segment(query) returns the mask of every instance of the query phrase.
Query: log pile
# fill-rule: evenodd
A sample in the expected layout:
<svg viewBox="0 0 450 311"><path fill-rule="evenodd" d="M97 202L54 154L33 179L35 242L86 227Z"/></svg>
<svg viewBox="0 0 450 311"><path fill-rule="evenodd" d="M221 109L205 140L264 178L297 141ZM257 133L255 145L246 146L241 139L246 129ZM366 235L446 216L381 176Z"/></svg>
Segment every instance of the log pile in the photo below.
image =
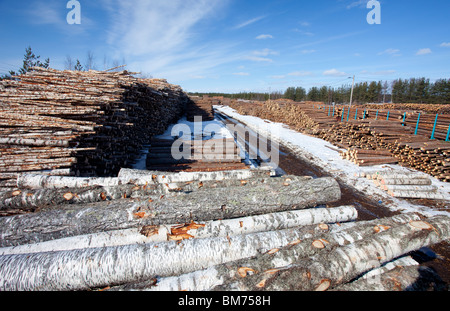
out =
<svg viewBox="0 0 450 311"><path fill-rule="evenodd" d="M366 221L358 221L358 211L352 205L328 208L324 204L338 201L342 195L335 179L294 176L269 177L265 171L234 171L215 173L161 173L123 169L117 178L94 179L77 177L36 175L23 178L21 191L64 189L68 184L74 193L89 186L110 187L118 184L150 188L139 196L106 199L88 204L77 202L49 207L44 206L33 213L0 218L0 289L5 291L121 290L341 290L355 282L360 288L363 274L384 266L393 259L402 258L390 264L396 267L408 264L408 268L396 276L403 280L401 288L392 286L389 290L403 289L416 284L411 278L420 266L408 257L410 253L426 246L430 246L450 238L450 219L446 216L424 217L411 213ZM438 276L433 274L428 281L440 285ZM416 290L430 289L430 282ZM379 284L371 278L367 284Z"/></svg>
<svg viewBox="0 0 450 311"><path fill-rule="evenodd" d="M450 142L444 141L450 124L450 115L439 115L434 135L435 139L430 139L436 116L432 114L421 114L420 119L420 124L415 135L418 116L418 112L404 112L397 110L378 110L358 107L350 109L340 106L334 107L320 105L320 103L286 103L282 105L277 103L246 104L234 101L230 106L238 112L286 124L295 130L308 134L314 135L329 142L338 147L346 150L346 152L341 152L341 156L361 166L367 166L398 163L432 175L442 181L450 182Z"/></svg>
<svg viewBox="0 0 450 311"><path fill-rule="evenodd" d="M215 171L228 170L247 169L248 167L242 160L239 149L233 138L227 139L213 139L203 140L199 139L187 140L155 139L151 140L151 145L147 159L147 169L151 170L168 171Z"/></svg>
<svg viewBox="0 0 450 311"><path fill-rule="evenodd" d="M428 175L417 173L403 173L392 171L394 172L384 172L362 173L362 177L372 180L376 186L385 191L390 195L397 198L420 199L433 199L444 200L448 199L448 193L442 193L436 186L432 185L432 182Z"/></svg>
<svg viewBox="0 0 450 311"><path fill-rule="evenodd" d="M183 114L188 98L179 86L172 85L161 79L136 79L130 72L72 71L60 71L52 69L35 68L29 73L16 77L16 80L5 80L0 82L0 172L1 186L9 187L18 173L49 171L49 174L58 174L86 176L115 176L121 167L130 167L142 151L143 147L153 135L162 134L168 125L176 120Z"/></svg>

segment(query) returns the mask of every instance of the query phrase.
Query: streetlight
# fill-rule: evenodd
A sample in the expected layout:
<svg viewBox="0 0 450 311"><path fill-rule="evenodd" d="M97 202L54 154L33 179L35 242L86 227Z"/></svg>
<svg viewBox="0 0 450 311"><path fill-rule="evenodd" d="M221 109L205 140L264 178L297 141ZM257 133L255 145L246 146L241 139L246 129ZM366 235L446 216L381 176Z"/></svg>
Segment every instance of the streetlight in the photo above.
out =
<svg viewBox="0 0 450 311"><path fill-rule="evenodd" d="M349 107L351 108L352 104L353 93L354 87L355 76L353 76L353 80L352 85L351 94ZM352 77L349 77L350 80Z"/></svg>

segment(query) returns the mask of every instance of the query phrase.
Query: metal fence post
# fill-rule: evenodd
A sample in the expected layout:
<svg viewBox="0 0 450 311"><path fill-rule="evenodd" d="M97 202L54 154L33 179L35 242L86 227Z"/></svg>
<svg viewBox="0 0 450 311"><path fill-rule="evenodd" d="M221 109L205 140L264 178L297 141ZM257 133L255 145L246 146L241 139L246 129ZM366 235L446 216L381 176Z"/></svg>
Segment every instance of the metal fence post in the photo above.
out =
<svg viewBox="0 0 450 311"><path fill-rule="evenodd" d="M344 119L345 107L343 107L341 119L341 121L342 123Z"/></svg>
<svg viewBox="0 0 450 311"><path fill-rule="evenodd" d="M447 131L446 141L449 141L450 135L450 126L449 124L448 133Z"/></svg>
<svg viewBox="0 0 450 311"><path fill-rule="evenodd" d="M375 121L376 119L377 121L379 110L377 110L376 115Z"/></svg>
<svg viewBox="0 0 450 311"><path fill-rule="evenodd" d="M430 140L431 138L433 141L434 137L435 131L437 123L438 118L438 114L436 114L436 116L432 132L431 136Z"/></svg>
<svg viewBox="0 0 450 311"><path fill-rule="evenodd" d="M357 116L358 110L356 107L355 116L355 120L357 120Z"/></svg>
<svg viewBox="0 0 450 311"><path fill-rule="evenodd" d="M387 113L387 119L385 120L389 120L389 116L390 112L389 110Z"/></svg>
<svg viewBox="0 0 450 311"><path fill-rule="evenodd" d="M349 120L350 110L350 106L348 109L347 118L347 123Z"/></svg>
<svg viewBox="0 0 450 311"><path fill-rule="evenodd" d="M415 130L415 134L413 135L417 135L418 131L418 128L419 126L421 113L418 114L417 122Z"/></svg>

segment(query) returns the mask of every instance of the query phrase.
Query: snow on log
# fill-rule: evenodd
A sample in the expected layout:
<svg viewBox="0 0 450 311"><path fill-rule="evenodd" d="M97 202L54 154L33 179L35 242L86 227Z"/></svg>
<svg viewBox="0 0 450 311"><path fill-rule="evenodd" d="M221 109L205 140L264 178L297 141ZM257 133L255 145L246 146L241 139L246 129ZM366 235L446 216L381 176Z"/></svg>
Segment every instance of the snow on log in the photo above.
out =
<svg viewBox="0 0 450 311"><path fill-rule="evenodd" d="M244 186L232 187L226 189L214 188L196 192L171 195L151 195L144 199L124 199L76 205L62 205L43 210L38 213L6 217L0 218L0 247L14 246L24 244L35 243L67 237L107 231L132 228L138 226L197 222L221 219L226 219L308 208L340 200L341 194L339 185L334 178L325 178L292 180L289 184L284 182L257 185L249 188Z"/></svg>
<svg viewBox="0 0 450 311"><path fill-rule="evenodd" d="M170 240L181 240L187 238L204 238L233 236L252 233L284 229L309 225L353 221L357 219L357 210L352 206L343 206L334 208L319 208L276 213L225 220L211 221L201 224L192 223L181 225L146 226L139 228L112 231L66 238L33 244L4 248L0 248L0 255L57 251L126 245L138 243L152 243Z"/></svg>

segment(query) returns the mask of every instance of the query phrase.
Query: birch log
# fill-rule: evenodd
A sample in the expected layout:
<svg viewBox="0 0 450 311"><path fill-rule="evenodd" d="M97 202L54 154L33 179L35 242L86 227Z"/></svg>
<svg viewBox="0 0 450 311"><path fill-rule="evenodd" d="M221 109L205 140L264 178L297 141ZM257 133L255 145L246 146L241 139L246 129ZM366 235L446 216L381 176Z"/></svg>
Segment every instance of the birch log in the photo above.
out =
<svg viewBox="0 0 450 311"><path fill-rule="evenodd" d="M0 248L0 255L57 251L126 245L140 243L153 243L171 240L179 240L193 238L204 238L234 236L252 233L277 230L309 225L352 221L357 219L357 210L352 206L343 206L335 208L319 208L268 214L263 215L207 222L198 224L194 223L179 225L146 226L138 228L112 231L61 239L40 243L4 248Z"/></svg>
<svg viewBox="0 0 450 311"><path fill-rule="evenodd" d="M258 273L262 271L270 271L275 272L282 267L291 265L305 258L316 255L322 256L339 246L343 246L358 241L365 239L383 230L389 230L391 227L396 226L420 219L416 214L404 214L387 218L368 221L355 222L342 224L340 226L332 225L326 227L322 226L318 226L318 230L312 234L306 236L301 240L294 240L280 248L259 250L264 253L253 257L222 264L203 270L193 272L188 274L160 279L155 286L149 287L146 283L136 284L132 284L122 287L125 289L139 289L159 291L178 291L182 290L195 291L212 290L215 286L217 289L232 290L239 289L240 284L244 279L242 275L246 276L243 270L251 271L253 273Z"/></svg>
<svg viewBox="0 0 450 311"><path fill-rule="evenodd" d="M371 271L362 277L356 280L336 287L332 291L427 291L431 290L436 291L440 291L447 290L447 285L439 276L435 271L428 267L422 266L409 256L405 256L391 262Z"/></svg>
<svg viewBox="0 0 450 311"><path fill-rule="evenodd" d="M142 244L68 251L15 255L8 255L0 256L0 290L7 291L37 291L87 290L117 284L123 284L152 278L156 276L166 276L182 274L202 269L222 263L256 255L259 248L271 248L285 245L291 241L303 238L302 229L287 229L274 231L229 237L225 237L166 242L153 244Z"/></svg>
<svg viewBox="0 0 450 311"><path fill-rule="evenodd" d="M319 178L317 179L292 181L291 183L263 184L249 188L241 186L224 189L210 189L193 193L174 195L151 195L144 200L136 199L125 199L79 205L58 206L35 214L19 215L0 218L0 246L3 247L40 242L78 235L136 227L135 226L185 223L250 216L299 209L303 209L339 200L341 195L339 186L334 178Z"/></svg>
<svg viewBox="0 0 450 311"><path fill-rule="evenodd" d="M94 186L79 188L55 189L23 190L10 191L0 194L0 212L14 210L31 211L37 208L65 204L83 204L104 201L116 200L123 198L136 198L165 193L166 191L161 185L149 184L151 185L138 186L131 184L125 184L110 187Z"/></svg>
<svg viewBox="0 0 450 311"><path fill-rule="evenodd" d="M265 272L248 276L233 284L229 284L225 287L220 287L221 290L227 289L254 290L326 290L347 282L368 271L407 253L450 239L450 218L446 216L435 216L424 221L412 221L407 224L399 226L372 236L372 237L339 248L329 253L319 257L306 259L290 266L286 266L275 271Z"/></svg>

